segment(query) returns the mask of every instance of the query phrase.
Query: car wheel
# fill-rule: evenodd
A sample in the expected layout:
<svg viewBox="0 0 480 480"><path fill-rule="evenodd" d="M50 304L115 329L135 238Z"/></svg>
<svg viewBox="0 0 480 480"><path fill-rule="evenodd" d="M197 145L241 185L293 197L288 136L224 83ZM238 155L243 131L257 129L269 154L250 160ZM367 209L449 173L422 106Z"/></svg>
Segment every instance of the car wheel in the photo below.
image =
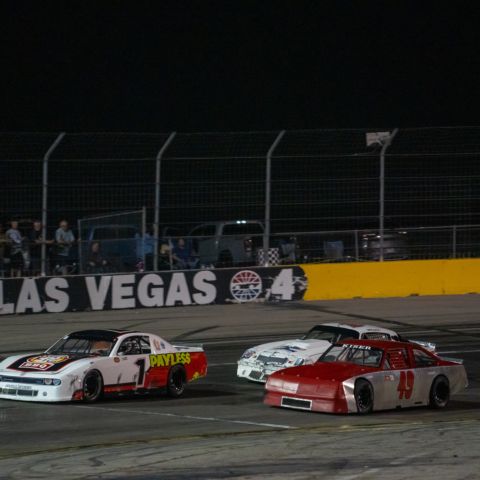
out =
<svg viewBox="0 0 480 480"><path fill-rule="evenodd" d="M450 390L449 383L448 379L444 376L439 376L434 379L431 387L430 394L430 401L429 405L433 408L442 408L446 407L449 401L450 397Z"/></svg>
<svg viewBox="0 0 480 480"><path fill-rule="evenodd" d="M365 414L369 413L373 411L374 399L374 393L373 388L370 382L363 379L358 379L355 385L354 394L358 413Z"/></svg>
<svg viewBox="0 0 480 480"><path fill-rule="evenodd" d="M168 377L167 386L167 392L170 397L180 397L184 393L187 381L185 368L180 365L175 365L170 369Z"/></svg>
<svg viewBox="0 0 480 480"><path fill-rule="evenodd" d="M85 376L83 382L83 400L88 403L94 402L100 398L103 392L103 380L101 374L96 370L90 370Z"/></svg>

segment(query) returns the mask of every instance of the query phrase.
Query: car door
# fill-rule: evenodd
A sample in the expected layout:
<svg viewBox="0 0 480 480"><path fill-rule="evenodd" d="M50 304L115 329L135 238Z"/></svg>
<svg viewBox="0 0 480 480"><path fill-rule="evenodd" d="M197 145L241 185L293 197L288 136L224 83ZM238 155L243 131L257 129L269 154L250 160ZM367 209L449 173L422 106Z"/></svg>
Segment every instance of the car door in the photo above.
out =
<svg viewBox="0 0 480 480"><path fill-rule="evenodd" d="M386 350L384 361L382 397L375 400L376 408L385 409L410 406L414 404L415 378L415 374L414 370L411 366L409 353L407 348L403 347L397 347Z"/></svg>
<svg viewBox="0 0 480 480"><path fill-rule="evenodd" d="M134 390L143 388L145 380L145 374L149 367L149 357L151 350L150 339L148 335L133 335L122 340L117 351L117 358L119 358L119 369L117 381L117 385L125 385L125 389Z"/></svg>
<svg viewBox="0 0 480 480"><path fill-rule="evenodd" d="M411 356L415 369L414 371L415 377L414 402L415 405L425 405L429 404L430 390L434 378L439 373L436 359L431 355L420 348L413 346L411 350Z"/></svg>

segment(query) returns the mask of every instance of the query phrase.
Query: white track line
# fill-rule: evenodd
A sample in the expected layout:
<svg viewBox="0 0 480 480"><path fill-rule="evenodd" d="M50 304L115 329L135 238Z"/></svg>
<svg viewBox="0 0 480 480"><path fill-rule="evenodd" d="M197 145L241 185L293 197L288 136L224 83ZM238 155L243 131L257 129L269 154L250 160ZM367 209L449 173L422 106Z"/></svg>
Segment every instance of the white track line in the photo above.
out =
<svg viewBox="0 0 480 480"><path fill-rule="evenodd" d="M105 411L123 414L126 413L146 415L159 416L185 419L207 421L214 422L229 423L273 428L286 429L296 429L296 427L286 425L265 423L237 420L233 420L214 417L205 417L189 415L183 415L170 413L139 410L135 410L118 408L112 408L92 406L87 406L75 405L74 408L92 409Z"/></svg>
<svg viewBox="0 0 480 480"><path fill-rule="evenodd" d="M208 368L213 367L228 366L237 365L237 362L232 362L228 363L218 363L208 364Z"/></svg>
<svg viewBox="0 0 480 480"><path fill-rule="evenodd" d="M447 351L437 352L438 354L439 355L455 353L475 353L480 352L480 349L475 349L471 350L455 350Z"/></svg>
<svg viewBox="0 0 480 480"><path fill-rule="evenodd" d="M476 326L478 327L464 327L460 328L456 327L454 328L449 328L449 330L458 331L465 331L476 330L480 330L480 327Z"/></svg>
<svg viewBox="0 0 480 480"><path fill-rule="evenodd" d="M419 334L419 335L436 333L439 334L444 334L444 332L440 332L433 328L430 330L421 330L417 331L407 330L404 331L400 330L396 330L396 332L402 335L415 335Z"/></svg>

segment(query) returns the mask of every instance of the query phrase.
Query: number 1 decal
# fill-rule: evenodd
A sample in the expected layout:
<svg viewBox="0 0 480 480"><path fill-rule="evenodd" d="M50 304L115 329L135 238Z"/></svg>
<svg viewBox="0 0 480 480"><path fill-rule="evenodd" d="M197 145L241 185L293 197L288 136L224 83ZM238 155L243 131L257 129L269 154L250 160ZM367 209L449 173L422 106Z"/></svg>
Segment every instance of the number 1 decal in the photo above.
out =
<svg viewBox="0 0 480 480"><path fill-rule="evenodd" d="M414 383L414 375L413 371L400 371L400 380L397 389L399 393L399 399L410 399L413 391Z"/></svg>
<svg viewBox="0 0 480 480"><path fill-rule="evenodd" d="M143 384L145 371L145 359L139 359L134 363L139 366L139 373L137 383L139 386Z"/></svg>

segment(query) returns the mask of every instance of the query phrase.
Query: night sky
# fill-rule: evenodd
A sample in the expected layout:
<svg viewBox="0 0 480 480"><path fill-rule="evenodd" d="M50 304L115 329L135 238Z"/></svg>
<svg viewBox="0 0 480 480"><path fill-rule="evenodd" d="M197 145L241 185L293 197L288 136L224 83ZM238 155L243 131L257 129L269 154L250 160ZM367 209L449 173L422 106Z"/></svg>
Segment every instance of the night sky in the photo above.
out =
<svg viewBox="0 0 480 480"><path fill-rule="evenodd" d="M127 2L30 2L15 0L1 3L1 131L193 131L399 126L477 125L480 110L479 19L474 2L450 2L447 10L439 2L415 1L257 1Z"/></svg>

